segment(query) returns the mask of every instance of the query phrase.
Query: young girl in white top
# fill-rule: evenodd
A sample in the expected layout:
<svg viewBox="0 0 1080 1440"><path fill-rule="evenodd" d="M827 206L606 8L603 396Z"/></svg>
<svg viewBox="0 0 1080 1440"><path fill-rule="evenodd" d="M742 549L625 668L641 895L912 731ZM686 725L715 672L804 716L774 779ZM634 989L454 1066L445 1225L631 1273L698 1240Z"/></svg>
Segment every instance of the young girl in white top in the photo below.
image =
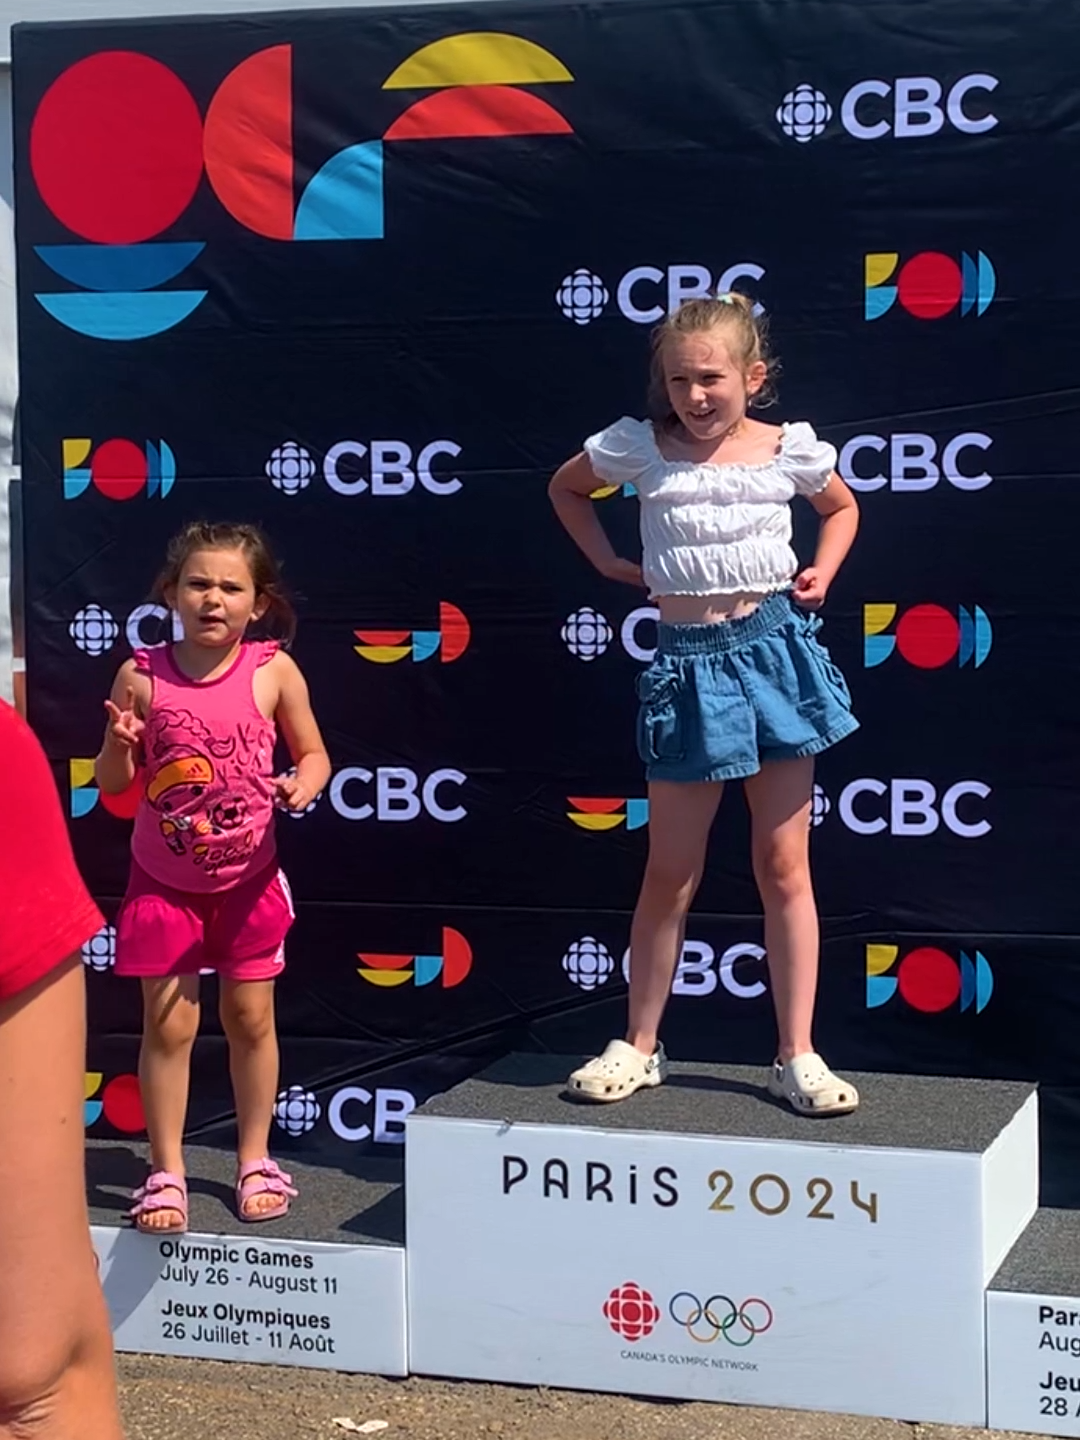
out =
<svg viewBox="0 0 1080 1440"><path fill-rule="evenodd" d="M814 756L857 729L845 680L815 637L819 609L858 529L857 501L835 471L836 452L804 422L771 427L747 416L748 404L761 402L771 374L762 328L745 296L731 294L687 302L654 332L650 421L622 419L586 441L583 451L560 468L549 487L556 514L584 554L606 577L646 586L661 611L656 661L638 677L638 746L649 781L649 856L632 928L628 1032L570 1076L570 1090L586 1099L613 1102L664 1080L668 1063L657 1037L725 780L743 779L751 816L753 868L765 912L765 942L780 1039L767 1088L802 1114L844 1114L858 1107L856 1087L834 1075L814 1051L811 1033L818 969L819 928L808 862ZM633 485L641 505L642 566L616 556L589 497L600 485ZM822 519L814 563L800 571L791 544L790 500L804 495Z"/></svg>

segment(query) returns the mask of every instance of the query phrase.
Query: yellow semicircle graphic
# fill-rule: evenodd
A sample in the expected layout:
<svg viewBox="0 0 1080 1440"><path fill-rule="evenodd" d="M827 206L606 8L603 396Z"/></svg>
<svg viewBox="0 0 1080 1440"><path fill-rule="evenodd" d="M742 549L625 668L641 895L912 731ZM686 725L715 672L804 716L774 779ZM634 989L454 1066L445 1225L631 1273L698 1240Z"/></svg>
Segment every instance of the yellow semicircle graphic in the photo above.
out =
<svg viewBox="0 0 1080 1440"><path fill-rule="evenodd" d="M359 656L375 663L386 664L393 663L402 659L411 653L412 647L408 645L404 646L353 646L354 650Z"/></svg>
<svg viewBox="0 0 1080 1440"><path fill-rule="evenodd" d="M398 971L359 969L357 973L363 978L373 984L385 988L401 986L413 979L414 971Z"/></svg>
<svg viewBox="0 0 1080 1440"><path fill-rule="evenodd" d="M624 823L626 818L625 813L613 814L581 814L567 811L567 817L580 828L592 831L607 831L616 828Z"/></svg>
<svg viewBox="0 0 1080 1440"><path fill-rule="evenodd" d="M574 77L562 62L546 49L522 37L496 32L465 32L436 41L418 50L398 67L384 83L383 89L431 89L462 85L520 85L572 81Z"/></svg>

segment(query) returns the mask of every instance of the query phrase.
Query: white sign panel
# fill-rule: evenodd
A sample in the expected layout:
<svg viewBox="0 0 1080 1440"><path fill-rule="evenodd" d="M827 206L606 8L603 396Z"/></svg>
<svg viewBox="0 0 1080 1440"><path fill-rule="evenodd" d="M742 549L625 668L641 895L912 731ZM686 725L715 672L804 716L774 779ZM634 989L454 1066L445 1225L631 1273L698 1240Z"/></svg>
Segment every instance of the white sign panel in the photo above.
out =
<svg viewBox="0 0 1080 1440"><path fill-rule="evenodd" d="M410 1368L423 1373L966 1424L985 1425L984 1316L984 1157L974 1153L927 1152L500 1124L422 1116L410 1118L407 1151ZM1014 1222L1013 1240L1034 1206L1035 1166L1031 1166L1031 1193Z"/></svg>
<svg viewBox="0 0 1080 1440"><path fill-rule="evenodd" d="M186 1235L154 1238L129 1230L93 1226L92 1233L118 1351L267 1363L399 1376L406 1373L404 1251L385 1247L339 1245L227 1235Z"/></svg>
<svg viewBox="0 0 1080 1440"><path fill-rule="evenodd" d="M991 1428L1065 1436L1080 1436L1080 1299L994 1291L987 1294L987 1355L989 1424Z"/></svg>

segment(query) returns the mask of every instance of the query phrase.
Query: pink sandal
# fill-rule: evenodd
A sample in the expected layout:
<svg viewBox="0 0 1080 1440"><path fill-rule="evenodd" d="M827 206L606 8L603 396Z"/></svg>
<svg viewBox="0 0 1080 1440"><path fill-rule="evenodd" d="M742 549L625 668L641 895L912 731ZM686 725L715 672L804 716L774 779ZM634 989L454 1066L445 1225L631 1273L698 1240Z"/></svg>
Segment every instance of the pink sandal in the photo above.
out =
<svg viewBox="0 0 1080 1440"><path fill-rule="evenodd" d="M136 1203L128 1213L141 1233L156 1236L185 1233L188 1226L188 1194L185 1179L171 1172L155 1171L149 1175L144 1185L135 1191L132 1198ZM180 1222L165 1226L151 1226L145 1223L146 1216L162 1210L172 1210L181 1217ZM163 1192L174 1191L179 1198L167 1198Z"/></svg>
<svg viewBox="0 0 1080 1440"><path fill-rule="evenodd" d="M289 1211L289 1197L297 1197L299 1192L292 1185L292 1177L281 1170L277 1163L267 1156L242 1166L236 1188L237 1218L249 1224L281 1218ZM245 1209L246 1203L261 1195L275 1195L279 1203L266 1209L249 1213Z"/></svg>

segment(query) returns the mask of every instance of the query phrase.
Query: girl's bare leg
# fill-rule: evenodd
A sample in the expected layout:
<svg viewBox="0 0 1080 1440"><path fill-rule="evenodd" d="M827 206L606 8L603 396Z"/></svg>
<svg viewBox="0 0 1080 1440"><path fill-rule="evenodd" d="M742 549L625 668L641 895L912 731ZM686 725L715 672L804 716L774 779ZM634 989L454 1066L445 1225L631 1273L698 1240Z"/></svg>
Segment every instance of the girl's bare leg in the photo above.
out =
<svg viewBox="0 0 1080 1440"><path fill-rule="evenodd" d="M649 851L646 870L634 916L631 935L629 1018L626 1040L647 1056L656 1050L659 1025L666 1005L683 942L687 915L703 873L709 833L724 789L721 783L650 782L649 789Z"/></svg>

